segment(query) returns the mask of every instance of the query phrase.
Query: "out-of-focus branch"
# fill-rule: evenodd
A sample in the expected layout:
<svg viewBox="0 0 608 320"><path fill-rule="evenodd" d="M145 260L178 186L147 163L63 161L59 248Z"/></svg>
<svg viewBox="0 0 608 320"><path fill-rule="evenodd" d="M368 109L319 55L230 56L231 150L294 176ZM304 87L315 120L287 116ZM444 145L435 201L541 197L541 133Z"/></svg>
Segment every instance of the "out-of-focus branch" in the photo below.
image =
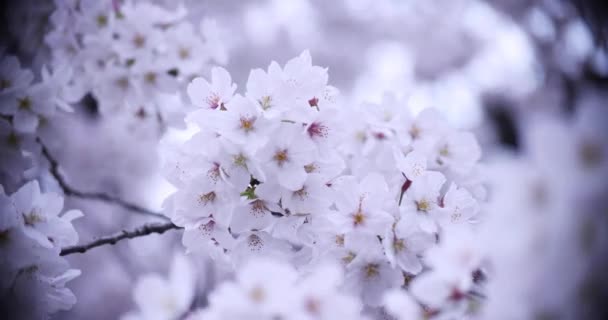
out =
<svg viewBox="0 0 608 320"><path fill-rule="evenodd" d="M75 189L68 184L63 176L59 171L59 164L52 156L49 151L43 143L39 141L44 157L49 161L50 167L50 172L56 180L66 196L71 196L81 198L107 202L137 213L146 215L168 221L168 218L160 213L156 212L126 201L120 198L112 196L108 194L100 192L86 192Z"/></svg>
<svg viewBox="0 0 608 320"><path fill-rule="evenodd" d="M63 256L75 253L84 253L93 248L105 245L113 245L124 239L131 239L148 235L154 233L161 234L172 229L182 229L171 222L167 223L146 224L130 231L124 230L108 236L101 237L87 244L73 246L62 248L60 255Z"/></svg>
<svg viewBox="0 0 608 320"><path fill-rule="evenodd" d="M603 0L571 0L571 1L577 9L582 18L585 20L593 34L594 37L597 44L605 48L608 44L608 4Z"/></svg>

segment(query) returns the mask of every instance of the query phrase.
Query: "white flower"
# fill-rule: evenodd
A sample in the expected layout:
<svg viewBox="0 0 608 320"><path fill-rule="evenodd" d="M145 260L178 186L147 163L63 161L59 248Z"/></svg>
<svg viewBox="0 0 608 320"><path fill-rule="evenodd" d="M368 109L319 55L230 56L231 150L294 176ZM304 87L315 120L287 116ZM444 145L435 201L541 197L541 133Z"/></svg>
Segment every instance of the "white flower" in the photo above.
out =
<svg viewBox="0 0 608 320"><path fill-rule="evenodd" d="M464 174L469 172L481 157L481 150L474 135L469 132L453 132L446 135L442 141L438 143L437 157L436 162L441 166L445 166L457 173Z"/></svg>
<svg viewBox="0 0 608 320"><path fill-rule="evenodd" d="M401 271L391 266L386 260L384 256L375 252L371 252L357 255L347 268L344 287L350 292L360 295L364 303L371 306L379 306L382 302L382 296L386 290L400 286L403 281Z"/></svg>
<svg viewBox="0 0 608 320"><path fill-rule="evenodd" d="M126 105L131 106L136 105L138 100L138 96L136 84L129 70L113 66L107 66L99 75L93 88L93 93L99 104L101 112L109 112L120 110Z"/></svg>
<svg viewBox="0 0 608 320"><path fill-rule="evenodd" d="M390 226L393 221L393 217L386 210L387 203L391 203L388 197L388 188L384 179L381 175L372 173L368 175L358 183L352 177L348 177L340 181L336 189L336 197L335 202L338 212L333 216L339 227L339 232L360 232L373 235L383 235Z"/></svg>
<svg viewBox="0 0 608 320"><path fill-rule="evenodd" d="M337 110L324 108L310 119L305 129L307 134L310 139L317 147L320 153L324 156L333 152L335 152L334 147L342 140L345 133L344 128L344 124L340 119L340 114Z"/></svg>
<svg viewBox="0 0 608 320"><path fill-rule="evenodd" d="M343 277L341 269L336 265L329 264L316 267L311 273L300 279L299 286L296 291L297 299L293 314L293 319L323 319L327 320L334 319L357 319L361 318L361 303L353 297L346 295L337 290L343 281Z"/></svg>
<svg viewBox="0 0 608 320"><path fill-rule="evenodd" d="M283 69L275 62L271 63L267 73L259 69L253 70L250 74L247 85L247 96L258 103L260 107L269 118L280 118L294 121L298 119L307 122L314 116L319 107L319 98L326 97L327 71L320 67L312 65L312 61L309 52L305 51L298 57L288 61Z"/></svg>
<svg viewBox="0 0 608 320"><path fill-rule="evenodd" d="M153 50L157 47L160 41L159 40L162 36L159 31L155 28L145 19L122 19L118 21L115 31L118 37L113 43L113 49L123 61L125 61L131 58L136 60L145 55L151 55ZM137 16L146 17L146 13L144 8L138 8Z"/></svg>
<svg viewBox="0 0 608 320"><path fill-rule="evenodd" d="M445 121L436 109L432 108L428 108L421 111L409 124L404 127L405 131L402 135L409 135L411 139L413 147L426 154L430 153L432 149L443 135L445 131L448 127Z"/></svg>
<svg viewBox="0 0 608 320"><path fill-rule="evenodd" d="M365 117L363 116L364 112L364 107L361 105L355 105L350 112L345 112L343 116L345 125L344 127L345 133L344 141L341 142L341 151L348 155L355 155L368 154L369 150L373 148L375 144L373 137L370 131L370 125Z"/></svg>
<svg viewBox="0 0 608 320"><path fill-rule="evenodd" d="M74 83L71 82L74 71L70 65L66 64L65 65L61 65L51 70L44 68L41 71L44 84L50 87L53 92L52 94L56 106L64 111L74 111L70 104L78 102L85 94L85 89L83 84L78 82Z"/></svg>
<svg viewBox="0 0 608 320"><path fill-rule="evenodd" d="M125 16L127 20L139 20L143 24L166 26L169 26L183 20L188 13L187 8L180 4L176 6L171 10L168 9L153 3L143 2L126 2L119 7L121 11Z"/></svg>
<svg viewBox="0 0 608 320"><path fill-rule="evenodd" d="M81 213L74 211L68 212L60 217L56 216L62 208L62 199L53 194L41 194L37 182L31 181L9 197L5 196L3 188L0 184L0 209L2 213L0 217L0 272L3 276L0 280L0 309L6 317L17 319L34 318L46 318L57 311L70 309L77 300L70 290L64 286L67 282L80 275L80 271L71 269L65 260L59 256L59 250L64 246L74 245L77 241L77 236L70 221Z"/></svg>
<svg viewBox="0 0 608 320"><path fill-rule="evenodd" d="M420 304L417 302L403 290L399 289L394 289L389 291L385 294L383 299L385 307L392 316L396 317L397 320L419 320L426 319L428 316Z"/></svg>
<svg viewBox="0 0 608 320"><path fill-rule="evenodd" d="M170 319L176 319L184 315L190 308L195 292L195 271L189 260L185 257L181 255L175 255L171 264L168 278L166 279L156 274L150 274L142 276L137 282L134 291L134 299L138 307L138 313L128 314L122 318L129 319L163 320Z"/></svg>
<svg viewBox="0 0 608 320"><path fill-rule="evenodd" d="M196 177L184 188L177 191L172 197L172 205L169 215L174 223L180 226L195 224L207 218L212 218L223 226L227 226L231 218L233 207L239 196L233 192L225 182L220 181L219 164L217 167L206 172Z"/></svg>
<svg viewBox="0 0 608 320"><path fill-rule="evenodd" d="M266 179L277 181L279 185L293 191L299 190L308 176L304 166L311 163L315 156L315 147L298 128L296 124L283 123L273 134L275 137L257 152L256 157L260 163Z"/></svg>
<svg viewBox="0 0 608 320"><path fill-rule="evenodd" d="M69 211L59 217L59 215L63 207L63 198L58 195L51 193L41 193L37 180L25 185L12 195L11 198L16 210L17 214L21 216L21 222L24 232L31 238L36 240L39 244L48 248L55 247L59 247L75 244L78 240L78 236L72 225L71 221L83 215L78 211Z"/></svg>
<svg viewBox="0 0 608 320"><path fill-rule="evenodd" d="M222 177L231 187L242 192L248 187L251 179L252 178L262 179L264 176L259 165L256 161L252 151L249 145L237 144L232 143L220 137L221 150L216 158L216 163L219 163Z"/></svg>
<svg viewBox="0 0 608 320"><path fill-rule="evenodd" d="M305 223L309 220L307 216L299 215L290 215L279 218L272 226L270 233L274 238L286 241L297 248L302 244L300 230ZM307 261L309 254L309 250L300 250L295 253L294 261Z"/></svg>
<svg viewBox="0 0 608 320"><path fill-rule="evenodd" d="M272 214L272 212L278 212L282 209L274 202L266 201L260 198L248 200L247 201L236 206L230 225L232 231L239 233L247 231L263 230L271 225L276 219ZM256 193L260 193L257 190Z"/></svg>
<svg viewBox="0 0 608 320"><path fill-rule="evenodd" d="M314 103L308 102L312 99L318 99L322 93L327 83L328 74L326 70L318 66L313 66L311 57L309 51L305 51L297 57L288 61L283 69L282 80L280 93L297 104L291 109L302 108L306 110L311 109L311 103L314 107Z"/></svg>
<svg viewBox="0 0 608 320"><path fill-rule="evenodd" d="M412 151L405 155L398 149L394 149L393 151L397 168L404 174L406 179L412 182L416 181L420 177L426 172L427 166L427 160L425 156L421 152L417 151Z"/></svg>
<svg viewBox="0 0 608 320"><path fill-rule="evenodd" d="M211 256L222 269L237 271L237 279L259 256L293 263L301 274L277 284L278 273L290 273L280 267L274 276L272 262L267 262L255 285L240 286L242 279L226 284L213 294L208 309L191 314L190 319L274 319L358 318L361 312L382 315L382 300L386 291L403 286L410 276L431 277L431 286L439 283L442 304L432 308L439 308L450 303L451 289L469 290L472 268L479 268L480 254L468 262L456 261L459 253L474 251L467 240L466 247L431 249L439 241L458 241L446 219L469 221L479 210L478 200L468 192L480 186L476 164L478 159L470 147L476 144L472 136L450 138L447 123L432 109L422 111L415 119L400 101L386 98L380 106L338 108L334 87L327 86L327 70L312 65L309 53L305 52L282 67L272 62L267 71L255 70L250 73L245 97L238 94L229 74L224 69L214 69L211 83L201 78L194 80L187 89L192 103L203 108L190 113L186 119L200 129L183 145L167 149L170 160L167 175L179 190L167 203L174 222L185 226L183 242L191 253ZM336 291L338 279L330 267L326 276L313 272L327 261L341 265L346 272L345 282L341 289L362 298L362 305ZM437 309L425 311L419 306L410 313L416 316L432 315ZM196 203L197 195L214 195L203 207ZM438 150L445 144L453 153L440 155ZM448 309L442 315L457 315ZM419 293L427 299L427 289Z"/></svg>
<svg viewBox="0 0 608 320"><path fill-rule="evenodd" d="M19 218L13 205L10 198L5 195L1 185L0 186L0 208L2 211L0 218L0 251L2 255L0 259L0 270L4 276L0 280L0 292L3 292L9 288L12 281L20 269L27 266L34 259L29 255L33 252L38 253L38 250L32 250L36 246L31 244L31 239L23 232Z"/></svg>
<svg viewBox="0 0 608 320"><path fill-rule="evenodd" d="M13 288L8 295L3 296L1 303L3 309L3 315L13 319L42 319L47 318L51 315L63 310L69 310L76 302L76 298L70 290L65 287L66 283L80 275L80 271L72 269L66 271L55 275L44 274L36 264L22 270L18 276L14 279Z"/></svg>
<svg viewBox="0 0 608 320"><path fill-rule="evenodd" d="M473 272L480 267L482 258L479 243L471 229L460 226L444 230L439 246L435 247L428 251L425 260L432 269L415 278L411 284L411 293L425 304L433 308L441 308L446 304L456 305L457 309L465 305L468 291L473 287Z"/></svg>
<svg viewBox="0 0 608 320"><path fill-rule="evenodd" d="M392 266L398 266L403 270L411 274L418 274L422 269L422 265L419 256L423 253L435 243L435 237L432 235L420 230L415 219L400 219L396 224L393 230L387 233L386 237L383 239L383 243L386 255Z"/></svg>
<svg viewBox="0 0 608 320"><path fill-rule="evenodd" d="M446 179L441 173L434 171L428 171L417 179L405 193L400 208L402 217L407 218L414 216L419 222L421 229L427 232L435 232L437 228L434 218L434 212L439 209L439 203L440 191Z"/></svg>
<svg viewBox="0 0 608 320"><path fill-rule="evenodd" d="M306 172L310 175L314 175L318 176L328 184L331 184L330 181L335 178L339 176L344 170L346 166L344 161L340 154L334 150L330 152L321 157L314 159L314 161L304 166Z"/></svg>
<svg viewBox="0 0 608 320"><path fill-rule="evenodd" d="M26 89L30 85L34 78L33 74L30 70L21 68L19 61L15 56L5 56L0 59L0 95L5 95L13 93L17 91Z"/></svg>
<svg viewBox="0 0 608 320"><path fill-rule="evenodd" d="M282 70L276 62L272 62L268 68L268 73L266 73L260 69L255 69L250 72L247 84L247 97L256 102L259 109L263 112L265 117L273 119L274 118L278 118L286 109L288 107L285 102L281 101L281 96L279 96Z"/></svg>
<svg viewBox="0 0 608 320"><path fill-rule="evenodd" d="M476 216L479 211L479 205L476 199L474 199L470 192L465 189L452 184L442 200L443 207L436 212L436 215L439 223L444 224L456 224L469 222L469 220Z"/></svg>
<svg viewBox="0 0 608 320"><path fill-rule="evenodd" d="M354 298L343 294L338 289L342 282L341 270L333 265L322 265L313 269L310 273L299 275L293 267L277 260L265 259L254 259L237 272L236 279L223 284L211 293L208 307L195 313L188 319L192 320L213 319L234 320L241 319L288 319L303 320L322 319L326 320L335 319L363 319L360 315L361 304Z"/></svg>
<svg viewBox="0 0 608 320"><path fill-rule="evenodd" d="M451 308L463 308L467 292L471 283L464 279L446 278L438 274L430 273L423 273L414 279L410 285L410 289L413 295L414 296L427 306L433 309L440 309L447 305Z"/></svg>
<svg viewBox="0 0 608 320"><path fill-rule="evenodd" d="M163 158L161 171L167 180L176 187L181 188L191 181L199 173L203 172L204 168L197 168L198 165L205 160L202 156L187 153L175 146L170 145L170 143L163 143L166 141L161 141L161 149ZM208 141L214 141L212 133L210 137L201 132L200 131L190 140L190 145L195 146L196 144L198 150L199 140ZM201 148L212 146L211 147L218 147L218 144L209 143L205 144L200 143ZM212 154L217 154L217 152L209 152Z"/></svg>
<svg viewBox="0 0 608 320"><path fill-rule="evenodd" d="M135 61L131 69L136 76L134 78L135 84L139 91L138 94L142 97L150 98L160 93L173 93L177 90L178 86L176 79L167 73L170 68L164 61L147 56L144 56Z"/></svg>
<svg viewBox="0 0 608 320"><path fill-rule="evenodd" d="M85 33L108 32L113 29L113 25L116 19L113 13L112 3L103 1L87 0L78 2L79 12L82 14L75 15L75 17L77 29Z"/></svg>
<svg viewBox="0 0 608 320"><path fill-rule="evenodd" d="M364 115L368 122L375 132L380 133L389 133L397 138L401 147L409 147L413 139L409 131L410 127L409 126L413 120L406 103L392 95L386 95L382 97L382 103L378 105L368 105L363 109Z"/></svg>
<svg viewBox="0 0 608 320"><path fill-rule="evenodd" d="M254 151L268 140L272 129L271 124L262 116L255 106L250 100L237 95L230 102L226 107L228 110L221 112L212 112L208 111L200 117L206 116L206 119L201 119L201 121L224 137L237 144L246 145L250 151Z"/></svg>
<svg viewBox="0 0 608 320"><path fill-rule="evenodd" d="M227 104L232 98L237 87L232 82L230 74L224 69L220 67L216 67L212 69L211 83L201 77L196 78L188 85L187 92L192 104L198 107L213 109L225 109Z"/></svg>
<svg viewBox="0 0 608 320"><path fill-rule="evenodd" d="M223 263L227 268L231 268L231 262L226 253L234 248L235 240L227 228L221 226L212 219L205 219L197 224L190 226L186 226L183 234L182 241L183 245L187 248L187 252L210 257L220 265Z"/></svg>
<svg viewBox="0 0 608 320"><path fill-rule="evenodd" d="M316 214L322 212L330 206L331 202L331 192L320 177L315 175L308 175L307 179L303 182L302 187L296 190L292 190L280 187L278 184L270 182L263 183L257 186L256 190L256 194L262 199L277 203L280 201L282 209L287 213L299 215Z"/></svg>
<svg viewBox="0 0 608 320"><path fill-rule="evenodd" d="M263 257L276 259L284 261L290 259L293 254L292 247L287 241L277 239L266 232L260 231L244 233L238 238L234 247L232 255L233 263L237 268L243 266L244 263L255 257Z"/></svg>
<svg viewBox="0 0 608 320"><path fill-rule="evenodd" d="M205 50L205 46L200 36L196 33L192 24L186 23L181 23L167 30L167 47L168 55L166 58L168 64L172 64L172 68L176 68L181 75L191 75L200 74L208 59L208 54Z"/></svg>
<svg viewBox="0 0 608 320"><path fill-rule="evenodd" d="M39 83L24 90L20 90L10 95L6 95L0 96L0 114L13 116L13 126L17 131L30 133L35 132L39 125L41 120L45 120L53 115L55 110L53 103L52 91L48 86L43 83Z"/></svg>
<svg viewBox="0 0 608 320"><path fill-rule="evenodd" d="M14 127L6 120L0 118L0 156L2 159L2 166L0 166L0 172L4 180L3 182L7 188L15 188L23 183L23 173L33 165L31 157L32 154L39 154L39 145L36 141L36 135L29 133L23 133L16 131Z"/></svg>
<svg viewBox="0 0 608 320"><path fill-rule="evenodd" d="M291 266L271 260L259 259L246 264L237 274L235 281L224 283L209 296L209 309L201 315L200 319L242 319L246 318L267 319L274 317L287 317L291 309L291 304L287 302L294 298L289 294L297 278L297 273Z"/></svg>

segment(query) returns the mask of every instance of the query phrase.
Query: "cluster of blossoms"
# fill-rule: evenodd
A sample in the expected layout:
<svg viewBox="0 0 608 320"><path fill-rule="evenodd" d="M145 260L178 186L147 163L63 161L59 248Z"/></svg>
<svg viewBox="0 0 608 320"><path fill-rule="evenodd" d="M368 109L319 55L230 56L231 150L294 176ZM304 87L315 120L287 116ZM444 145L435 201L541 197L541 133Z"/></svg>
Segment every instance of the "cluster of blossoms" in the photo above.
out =
<svg viewBox="0 0 608 320"><path fill-rule="evenodd" d="M209 296L209 308L195 312L188 317L189 320L206 319L228 320L235 319L296 319L300 320L323 319L363 319L360 310L361 306L357 299L339 292L339 287L343 281L341 269L335 265L329 265L319 266L305 274L299 274L295 268L287 263L261 259L253 259L239 269L235 280L223 283Z"/></svg>
<svg viewBox="0 0 608 320"><path fill-rule="evenodd" d="M193 254L209 254L222 268L239 270L254 256L289 262L302 270L310 270L327 261L342 265L345 281L341 288L361 299L366 314L383 313L382 297L390 288L398 288L436 264L437 259L459 260L459 267L447 267L446 272L433 272L434 277L421 277L421 297L433 295L432 286L445 288L445 294L434 298L433 311L456 310L465 313L464 305L474 284L472 276L479 267L479 261L460 257L460 248L451 242L442 244L447 229L463 237L471 232L486 193L479 177L480 148L472 134L452 129L432 108L413 115L403 102L386 97L382 105L340 106L337 89L327 85L327 69L312 65L309 53L305 52L282 67L273 61L266 71L257 69L250 72L245 95L235 94L236 88L227 72L220 68L213 69L211 81L196 77L187 88L192 103L201 108L188 115L187 120L201 129L182 145L165 144L165 176L178 189L166 202L166 213L176 225L185 227L183 243ZM425 256L431 248L448 253Z"/></svg>
<svg viewBox="0 0 608 320"><path fill-rule="evenodd" d="M68 194L74 194L62 176L63 170L52 156L62 131L67 127L58 111L71 111L92 101L104 112L119 112L125 117L113 119L127 122L134 116L138 119L152 119L163 126L184 110L172 110L172 106L183 106L181 95L176 93L180 83L202 73L212 60L219 62L227 60L224 48L218 41L216 26L210 21L203 21L198 29L188 20L187 11L182 5L171 12L159 6L139 1L73 1L57 0L50 21L53 30L44 37L51 56L39 74L23 67L17 57L5 55L4 48L0 48L0 179L3 192L21 194L19 205L10 205L16 213L13 217L8 205L2 207L2 249L9 250L2 257L3 281L8 281L2 287L2 307L7 306L7 312L29 311L44 315L31 318L41 318L60 309L69 309L75 302L73 295L63 285L77 274L73 271L64 272L69 266L58 254L62 247L73 245L77 241L73 228L62 225L76 216L69 214L58 216L61 207L55 195L41 195L36 180L42 181L43 189L61 189ZM25 232L41 241L49 237L40 249L32 244L21 241L18 225L41 229L40 234ZM29 294L42 296L39 309L23 303ZM59 184L45 183L51 174ZM32 280L42 284L33 288ZM93 99L82 99L89 93ZM31 210L25 205L29 199ZM32 193L29 198L23 194Z"/></svg>
<svg viewBox="0 0 608 320"><path fill-rule="evenodd" d="M52 193L42 193L36 180L41 174L43 150L42 144L49 136L49 123L55 119L58 111L72 111L63 92L62 78L64 70L51 70L43 68L39 80L35 80L34 72L21 66L16 57L0 53L0 237L0 272L2 276L0 290L1 313L9 318L20 319L43 319L60 310L69 310L77 300L65 284L80 274L78 270L70 269L68 262L59 256L62 247L76 244L78 236L70 221L81 216L80 211L69 211L62 214L63 199L60 195ZM4 194L14 192L10 197Z"/></svg>
<svg viewBox="0 0 608 320"><path fill-rule="evenodd" d="M235 278L222 283L208 298L209 307L205 309L192 310L195 294L196 277L192 263L184 255L176 254L173 259L167 279L156 274L143 275L138 281L133 292L135 302L139 310L129 312L120 319L126 320L205 319L344 319L364 319L361 313L361 306L356 298L342 293L339 289L343 282L343 274L339 265L325 264L300 274L290 263L263 258L254 258L237 271Z"/></svg>
<svg viewBox="0 0 608 320"><path fill-rule="evenodd" d="M65 93L62 81L65 69L52 70L43 67L38 78L29 68L23 68L17 57L0 53L0 249L1 253L0 264L0 313L12 319L44 319L57 311L70 309L77 299L66 286L67 282L81 274L79 270L70 269L68 262L59 256L62 247L76 244L78 236L72 225L72 220L81 216L80 211L69 211L62 214L63 196L52 193L42 193L36 179L41 176L43 149L42 144L49 136L49 123L55 120L58 111L71 111L69 95ZM5 193L13 193L8 197Z"/></svg>
<svg viewBox="0 0 608 320"><path fill-rule="evenodd" d="M607 297L608 200L608 149L607 110L601 102L579 97L572 120L549 119L541 112L520 122L524 137L523 155L500 155L480 166L481 151L473 134L452 128L434 108L413 113L406 102L386 95L380 104L351 105L341 100L338 90L328 84L328 70L313 65L308 51L285 63L251 71L244 92L238 92L230 74L222 68L211 69L210 78L201 78L212 62L223 64L227 56L216 26L208 20L196 25L182 5L170 9L138 0L55 0L55 10L50 18L51 30L45 37L51 57L39 76L21 65L16 57L0 54L0 314L12 319L39 319L72 307L76 299L65 283L80 275L60 256L79 240L71 221L81 216L80 210L63 212L63 197L50 192L44 179L52 175L66 195L120 202L120 198L72 189L49 151L59 132L54 132L59 113L94 102L102 113L122 116L109 120L114 126L125 122L175 124L185 118L197 131L182 144L163 143L164 175L177 189L166 201L164 209L171 222L160 226L184 228L182 242L193 258L208 257L229 280L219 284L206 300L196 296L201 273L184 256L176 255L166 279L155 274L143 276L135 287L136 311L125 314L123 319L426 319L605 319L594 310ZM456 111L456 96L464 97L463 105L477 105L478 93L508 86L513 96L524 96L537 85L529 67L504 70L506 65L533 65L533 52L523 48L517 63L505 63L504 47L530 47L525 37L505 22L501 34L455 19L467 33L473 33L484 49L455 74L451 71L414 91L413 102L435 101ZM396 60L375 59L354 90L369 98L376 90L401 92L410 77L408 52L399 45L395 54L405 72L386 75L379 71ZM244 17L252 35L265 29L259 18L277 18L265 25L284 24L289 34L306 36L283 17L286 7L273 2ZM558 69L575 75L593 51L590 37L572 48L564 44L567 57ZM416 68L433 75L453 63L451 58L439 61L432 56L416 61ZM315 9L302 1L287 16L305 16L304 29L314 31ZM503 19L475 1L466 12L471 21ZM582 26L578 21L565 27L564 42L575 43ZM489 80L488 70L511 71L519 81ZM125 181L134 180L125 170L112 170ZM424 18L409 28L416 31L429 22ZM347 7L356 10L367 6L347 1ZM447 19L440 9L437 19ZM464 55L465 47L452 51ZM124 144L118 147L124 159ZM144 151L146 160L156 160Z"/></svg>
<svg viewBox="0 0 608 320"><path fill-rule="evenodd" d="M485 274L481 267L484 266L483 246L479 243L476 232L466 228L452 228L443 233L439 245L429 250L425 256L425 261L429 269L406 285L404 289L396 288L384 295L383 299L387 313L400 320L413 319L459 319L476 316L479 303L483 302L485 295L481 293L484 289L483 282Z"/></svg>
<svg viewBox="0 0 608 320"><path fill-rule="evenodd" d="M64 90L69 90L74 98L80 98L89 91L98 103L101 112L126 114L143 119L151 115L168 118L179 112L171 109L171 105L183 105L172 100L181 98L174 95L181 83L201 74L212 60L222 63L227 59L225 50L218 38L217 28L211 20L204 20L197 29L187 18L187 11L182 5L172 11L151 3L139 1L73 1L55 0L56 8L50 19L54 29L46 35L45 41L51 50L51 61L54 66L66 66Z"/></svg>
<svg viewBox="0 0 608 320"><path fill-rule="evenodd" d="M83 215L80 211L72 210L62 213L63 197L53 193L41 193L37 180L26 184L10 196L5 195L4 190L0 187L0 262L0 272L2 276L0 284L0 310L4 317L12 319L43 319L60 310L69 310L77 300L65 284L80 274L80 270L70 269L68 263L59 254L62 247L75 244L79 239L71 221Z"/></svg>
<svg viewBox="0 0 608 320"><path fill-rule="evenodd" d="M62 70L52 72L46 68L42 69L40 81L34 81L34 73L30 70L22 67L17 57L0 54L0 154L2 161L0 168L0 176L6 189L13 190L36 174L35 168L40 156L40 147L37 142L44 134L48 124L55 116L58 108L62 111L71 111L71 107L67 103L62 92L62 83L56 80L61 76Z"/></svg>
<svg viewBox="0 0 608 320"><path fill-rule="evenodd" d="M386 310L399 319L420 319L435 314L421 308L417 301L421 301L427 306L432 306L447 293L444 287L424 279L436 279L465 266L482 265L484 272L476 271L470 291L464 294L478 294L481 299L463 306L476 311L471 319L596 319L604 318L602 306L608 285L602 271L607 267L606 250L608 243L607 202L605 197L608 187L605 177L608 172L608 132L604 122L608 113L603 106L582 104L571 120L539 116L529 121L523 131L525 144L523 157L512 154L497 156L489 162L485 172L492 197L487 204L488 215L473 233L447 233L435 252L428 252L427 259L434 269L412 281L409 294L402 290L394 290L385 296ZM440 252L441 248L449 246L452 250ZM428 295L419 295L426 288ZM470 280L462 279L465 284Z"/></svg>
<svg viewBox="0 0 608 320"><path fill-rule="evenodd" d="M141 277L135 286L133 293L135 302L138 308L138 311L131 311L121 317L122 320L153 320L182 319L189 311L195 297L196 289L196 275L194 267L190 261L184 256L180 254L176 254L173 259L170 267L168 279L156 274L147 274Z"/></svg>

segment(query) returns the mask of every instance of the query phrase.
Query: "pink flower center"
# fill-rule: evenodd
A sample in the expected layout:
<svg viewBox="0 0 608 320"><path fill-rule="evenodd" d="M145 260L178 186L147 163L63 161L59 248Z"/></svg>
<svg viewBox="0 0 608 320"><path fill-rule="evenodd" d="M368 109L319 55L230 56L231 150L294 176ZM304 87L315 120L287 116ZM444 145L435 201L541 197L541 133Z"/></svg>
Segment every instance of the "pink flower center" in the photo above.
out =
<svg viewBox="0 0 608 320"><path fill-rule="evenodd" d="M273 157L273 161L274 160L277 162L278 166L281 166L290 159L288 157L288 151L285 149L281 149L283 150L278 150Z"/></svg>
<svg viewBox="0 0 608 320"><path fill-rule="evenodd" d="M220 100L221 100L218 94L214 93L213 93L208 97L207 97L206 101L210 108L215 110L216 109L220 106Z"/></svg>
<svg viewBox="0 0 608 320"><path fill-rule="evenodd" d="M240 119L240 129L248 133L249 132L253 130L254 130L255 117L246 117L242 116Z"/></svg>
<svg viewBox="0 0 608 320"><path fill-rule="evenodd" d="M328 136L328 130L327 126L323 125L324 124L318 122L314 122L308 127L307 131L309 136L312 138L318 137L325 138Z"/></svg>

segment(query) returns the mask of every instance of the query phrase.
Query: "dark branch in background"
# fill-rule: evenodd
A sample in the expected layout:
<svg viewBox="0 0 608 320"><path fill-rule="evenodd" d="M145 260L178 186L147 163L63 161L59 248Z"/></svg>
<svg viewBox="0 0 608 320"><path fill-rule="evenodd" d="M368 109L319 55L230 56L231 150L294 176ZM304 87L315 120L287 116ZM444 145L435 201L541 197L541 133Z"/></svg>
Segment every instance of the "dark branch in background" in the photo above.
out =
<svg viewBox="0 0 608 320"><path fill-rule="evenodd" d="M119 206L126 209L137 213L146 215L165 220L169 220L166 216L121 199L102 192L85 192L72 188L65 180L63 176L59 171L59 164L52 156L44 144L39 141L41 146L43 155L50 162L50 172L56 180L66 196L71 196L86 199L90 199L105 202Z"/></svg>
<svg viewBox="0 0 608 320"><path fill-rule="evenodd" d="M494 126L497 132L498 142L504 146L516 150L520 150L520 143L518 133L518 129L516 125L516 120L512 111L513 106L510 106L508 102L501 98L497 97L490 97L485 99L486 112L489 120Z"/></svg>
<svg viewBox="0 0 608 320"><path fill-rule="evenodd" d="M571 0L581 16L591 29L595 40L598 45L606 48L608 43L608 3L604 0Z"/></svg>
<svg viewBox="0 0 608 320"><path fill-rule="evenodd" d="M105 245L113 245L124 239L131 239L148 235L154 233L161 234L172 229L182 229L172 223L168 222L169 223L146 224L130 231L124 230L108 236L101 237L87 244L67 247L61 250L60 255L63 256L78 253L84 253L93 248Z"/></svg>
<svg viewBox="0 0 608 320"><path fill-rule="evenodd" d="M88 93L81 99L80 104L82 105L83 109L88 117L92 119L98 118L99 114L99 106L97 101L93 96L91 93Z"/></svg>

